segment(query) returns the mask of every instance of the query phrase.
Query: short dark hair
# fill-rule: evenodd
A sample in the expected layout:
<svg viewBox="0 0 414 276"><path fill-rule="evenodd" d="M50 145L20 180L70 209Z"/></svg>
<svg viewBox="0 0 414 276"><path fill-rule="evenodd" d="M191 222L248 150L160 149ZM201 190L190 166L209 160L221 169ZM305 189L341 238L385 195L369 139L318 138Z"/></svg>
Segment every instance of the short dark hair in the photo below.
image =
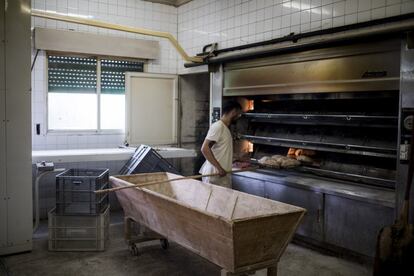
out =
<svg viewBox="0 0 414 276"><path fill-rule="evenodd" d="M242 110L242 108L240 104L236 101L232 100L231 101L227 101L223 103L222 109L222 113L223 115L228 113L235 109L238 110Z"/></svg>

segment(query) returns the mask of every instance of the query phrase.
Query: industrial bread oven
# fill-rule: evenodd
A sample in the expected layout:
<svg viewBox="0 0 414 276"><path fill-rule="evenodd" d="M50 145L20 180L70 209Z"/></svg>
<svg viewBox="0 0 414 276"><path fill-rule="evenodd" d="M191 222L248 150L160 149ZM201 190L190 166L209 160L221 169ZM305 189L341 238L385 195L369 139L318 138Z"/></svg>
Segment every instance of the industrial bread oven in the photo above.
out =
<svg viewBox="0 0 414 276"><path fill-rule="evenodd" d="M400 186L404 183L408 138L399 134L404 127L403 120L411 114L409 108L414 102L407 86L411 85L413 59L406 38L398 35L381 38L301 51L226 63L217 66L212 74L212 110L217 111L223 101L230 99L238 100L244 108L243 117L231 128L235 139L235 157L240 158L250 158L253 163L265 156L280 155L286 156L290 148L312 151L311 159L292 169L263 168L255 172L239 173L233 177L233 188L306 208L308 212L296 235L297 240L340 252L344 252L364 258L373 258L378 231L385 225L393 222L399 201ZM408 73L402 76L403 64L408 64Z"/></svg>

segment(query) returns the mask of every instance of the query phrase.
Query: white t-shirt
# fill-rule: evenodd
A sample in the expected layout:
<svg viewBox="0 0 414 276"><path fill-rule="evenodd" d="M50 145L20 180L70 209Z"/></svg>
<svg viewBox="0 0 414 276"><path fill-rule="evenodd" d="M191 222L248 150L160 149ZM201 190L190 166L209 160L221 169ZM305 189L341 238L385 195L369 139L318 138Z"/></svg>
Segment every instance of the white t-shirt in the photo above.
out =
<svg viewBox="0 0 414 276"><path fill-rule="evenodd" d="M211 149L216 159L225 171L229 171L232 169L233 153L233 143L231 133L228 127L220 120L211 125L209 130L205 139L215 142ZM218 171L207 159L199 171L200 174L208 174L217 173Z"/></svg>

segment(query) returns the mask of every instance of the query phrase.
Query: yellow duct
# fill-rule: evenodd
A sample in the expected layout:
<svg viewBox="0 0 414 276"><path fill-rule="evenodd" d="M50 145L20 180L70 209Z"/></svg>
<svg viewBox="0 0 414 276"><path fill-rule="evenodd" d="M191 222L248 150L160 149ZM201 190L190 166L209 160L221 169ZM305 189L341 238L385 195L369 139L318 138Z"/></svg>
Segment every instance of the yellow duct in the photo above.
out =
<svg viewBox="0 0 414 276"><path fill-rule="evenodd" d="M70 16L61 14L54 12L45 11L34 9L31 10L31 15L37 17L56 20L85 25L115 30L144 35L159 37L165 38L169 40L185 61L192 62L201 62L203 61L202 57L194 56L191 58L179 44L175 37L169 33L165 32L156 31L140 28L132 27L109 23L102 21L85 18L74 16Z"/></svg>

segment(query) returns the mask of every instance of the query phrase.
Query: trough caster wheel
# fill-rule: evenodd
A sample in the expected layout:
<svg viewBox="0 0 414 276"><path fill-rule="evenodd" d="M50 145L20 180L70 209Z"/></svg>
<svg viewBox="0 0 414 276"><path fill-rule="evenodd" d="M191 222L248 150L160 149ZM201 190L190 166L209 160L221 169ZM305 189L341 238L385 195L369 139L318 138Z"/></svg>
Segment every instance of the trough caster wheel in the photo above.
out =
<svg viewBox="0 0 414 276"><path fill-rule="evenodd" d="M130 250L130 254L133 256L137 256L139 255L139 251L137 246L134 244L132 245L130 245L129 250Z"/></svg>
<svg viewBox="0 0 414 276"><path fill-rule="evenodd" d="M165 250L169 248L170 247L169 242L167 239L162 239L160 240L161 246L164 250Z"/></svg>

